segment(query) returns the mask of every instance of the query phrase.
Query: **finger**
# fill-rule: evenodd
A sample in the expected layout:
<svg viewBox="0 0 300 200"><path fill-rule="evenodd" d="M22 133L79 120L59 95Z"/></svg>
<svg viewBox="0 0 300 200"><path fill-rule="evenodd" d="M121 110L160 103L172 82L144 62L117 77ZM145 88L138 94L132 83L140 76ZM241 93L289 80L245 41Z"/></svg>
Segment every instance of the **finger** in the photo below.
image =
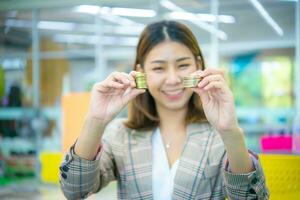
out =
<svg viewBox="0 0 300 200"><path fill-rule="evenodd" d="M131 75L135 78L138 73L142 73L137 71L136 71L132 71L128 74Z"/></svg>
<svg viewBox="0 0 300 200"><path fill-rule="evenodd" d="M130 85L130 80L129 82L128 75L126 73L122 73L118 72L119 73L115 73L112 77L113 80L124 84L125 85Z"/></svg>
<svg viewBox="0 0 300 200"><path fill-rule="evenodd" d="M199 76L201 77L205 77L209 75L213 75L218 74L224 77L225 71L224 69L214 68L208 68L204 70L199 70L197 71Z"/></svg>
<svg viewBox="0 0 300 200"><path fill-rule="evenodd" d="M224 87L222 83L223 82L217 81L213 81L209 83L209 84L204 87L204 90L209 91L207 90L216 89L224 89Z"/></svg>
<svg viewBox="0 0 300 200"><path fill-rule="evenodd" d="M107 78L107 80L115 80L114 76L115 77L119 72L115 71L111 73Z"/></svg>
<svg viewBox="0 0 300 200"><path fill-rule="evenodd" d="M110 80L106 80L102 82L99 82L93 85L93 90L101 92L107 92L111 90L112 89L123 89L123 84Z"/></svg>
<svg viewBox="0 0 300 200"><path fill-rule="evenodd" d="M131 100L133 99L140 94L144 93L146 90L144 89L128 88L127 95L124 96L124 101L127 103Z"/></svg>
<svg viewBox="0 0 300 200"><path fill-rule="evenodd" d="M136 84L135 83L135 78L130 74L128 74L124 72L122 72L122 75L126 77L129 81L129 83L130 87L134 88Z"/></svg>
<svg viewBox="0 0 300 200"><path fill-rule="evenodd" d="M114 81L110 81L108 84L108 85L110 88L123 89L124 87L125 86L121 83Z"/></svg>
<svg viewBox="0 0 300 200"><path fill-rule="evenodd" d="M199 82L198 87L204 87L208 84L213 81L223 81L224 79L220 74L216 74L214 75L210 75L205 77Z"/></svg>
<svg viewBox="0 0 300 200"><path fill-rule="evenodd" d="M140 73L136 71L132 71L129 73L129 77L134 81L131 81L131 85L134 89L136 86L135 78L137 73Z"/></svg>
<svg viewBox="0 0 300 200"><path fill-rule="evenodd" d="M98 82L94 84L93 87L94 88L99 88L101 86L106 85L102 83L104 82ZM103 81L106 82L107 82L107 80Z"/></svg>
<svg viewBox="0 0 300 200"><path fill-rule="evenodd" d="M107 90L106 91L110 90L111 89L124 89L124 85L121 83L113 81L109 81L109 82L105 84L104 83L100 89L99 87L99 91L103 91L103 88Z"/></svg>
<svg viewBox="0 0 300 200"><path fill-rule="evenodd" d="M132 91L131 95L130 93L130 98L132 99L141 94L146 92L146 90L144 89L138 89L134 88Z"/></svg>
<svg viewBox="0 0 300 200"><path fill-rule="evenodd" d="M203 104L201 105L206 104L208 103L210 99L208 91L203 90L205 89L199 88L191 88L193 91L199 95L202 103Z"/></svg>

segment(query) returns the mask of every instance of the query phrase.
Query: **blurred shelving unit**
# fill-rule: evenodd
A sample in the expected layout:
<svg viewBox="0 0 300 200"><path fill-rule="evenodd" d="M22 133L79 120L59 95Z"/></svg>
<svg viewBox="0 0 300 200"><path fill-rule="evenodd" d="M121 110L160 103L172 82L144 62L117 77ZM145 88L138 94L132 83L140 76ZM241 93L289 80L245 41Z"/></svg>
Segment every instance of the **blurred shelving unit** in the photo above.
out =
<svg viewBox="0 0 300 200"><path fill-rule="evenodd" d="M33 118L35 116L35 112L33 108L0 108L0 119L10 120L17 119L21 119L25 117L29 118ZM53 120L60 120L61 116L61 108L59 107L49 107L47 108L42 108L40 111L42 116L44 116L48 119Z"/></svg>

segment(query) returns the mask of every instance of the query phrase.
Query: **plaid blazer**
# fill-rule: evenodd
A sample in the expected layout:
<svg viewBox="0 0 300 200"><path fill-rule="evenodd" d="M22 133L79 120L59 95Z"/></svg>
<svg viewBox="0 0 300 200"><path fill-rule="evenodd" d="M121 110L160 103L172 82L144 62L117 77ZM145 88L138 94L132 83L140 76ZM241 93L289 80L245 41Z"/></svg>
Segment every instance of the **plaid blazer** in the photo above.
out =
<svg viewBox="0 0 300 200"><path fill-rule="evenodd" d="M73 152L74 144L65 156L60 167L60 183L62 191L67 199L80 199L84 198L106 186L110 181L117 180L118 190L118 198L122 200L129 199L140 199L149 200L153 199L152 188L152 146L151 141L152 131L138 131L127 128L124 126L121 119L116 119L109 124L105 130L102 140L102 144L101 149L96 159L92 161L81 158ZM207 123L200 124L189 124L187 130L187 138L179 162L178 168L174 179L173 200L186 199L212 199L219 200L227 198L230 199L269 199L269 193L265 183L265 178L257 156L249 151L256 171L245 174L234 174L230 172L223 142L217 132Z"/></svg>

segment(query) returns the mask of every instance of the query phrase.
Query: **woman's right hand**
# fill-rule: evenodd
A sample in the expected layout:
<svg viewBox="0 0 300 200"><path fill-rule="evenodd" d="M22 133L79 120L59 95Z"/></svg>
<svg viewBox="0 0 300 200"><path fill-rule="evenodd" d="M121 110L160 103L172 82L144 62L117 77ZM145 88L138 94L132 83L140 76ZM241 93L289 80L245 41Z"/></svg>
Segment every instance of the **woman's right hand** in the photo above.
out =
<svg viewBox="0 0 300 200"><path fill-rule="evenodd" d="M97 83L93 86L88 114L89 117L94 118L101 120L103 124L107 124L121 111L123 107L127 105L127 103L138 95L144 93L145 89L136 89L135 77L138 72L132 70L129 74L122 72L114 72L109 75L105 80Z"/></svg>

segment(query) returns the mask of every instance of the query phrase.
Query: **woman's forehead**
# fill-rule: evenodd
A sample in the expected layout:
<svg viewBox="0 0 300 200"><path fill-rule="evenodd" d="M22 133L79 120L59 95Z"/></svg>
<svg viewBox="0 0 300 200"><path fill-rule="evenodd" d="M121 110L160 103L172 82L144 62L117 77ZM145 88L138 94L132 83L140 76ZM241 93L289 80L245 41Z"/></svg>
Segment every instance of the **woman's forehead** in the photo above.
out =
<svg viewBox="0 0 300 200"><path fill-rule="evenodd" d="M192 51L187 47L183 44L178 42L170 41L166 41L168 42L162 42L155 46L151 49L146 57L146 62L152 62L157 60L166 61L175 61L185 60L182 58L192 58L193 56Z"/></svg>

